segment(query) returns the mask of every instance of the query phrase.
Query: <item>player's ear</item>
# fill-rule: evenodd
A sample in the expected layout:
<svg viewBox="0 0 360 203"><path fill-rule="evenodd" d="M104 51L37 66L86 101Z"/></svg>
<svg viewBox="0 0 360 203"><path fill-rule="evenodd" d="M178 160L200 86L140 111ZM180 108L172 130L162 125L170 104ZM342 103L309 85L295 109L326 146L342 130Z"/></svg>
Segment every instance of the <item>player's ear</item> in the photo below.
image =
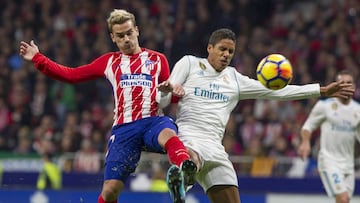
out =
<svg viewBox="0 0 360 203"><path fill-rule="evenodd" d="M113 43L115 43L115 37L113 33L110 33L110 37Z"/></svg>
<svg viewBox="0 0 360 203"><path fill-rule="evenodd" d="M137 37L139 37L139 30L138 26L134 26L136 27L134 28L137 34Z"/></svg>
<svg viewBox="0 0 360 203"><path fill-rule="evenodd" d="M213 49L213 45L209 44L208 43L207 49L208 53Z"/></svg>

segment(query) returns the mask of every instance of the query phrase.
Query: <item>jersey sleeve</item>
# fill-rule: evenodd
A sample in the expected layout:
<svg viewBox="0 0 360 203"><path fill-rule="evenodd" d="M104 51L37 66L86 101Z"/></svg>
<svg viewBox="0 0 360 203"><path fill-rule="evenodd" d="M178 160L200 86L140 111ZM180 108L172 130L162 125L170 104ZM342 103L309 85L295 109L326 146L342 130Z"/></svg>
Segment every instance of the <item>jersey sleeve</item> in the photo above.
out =
<svg viewBox="0 0 360 203"><path fill-rule="evenodd" d="M356 138L359 143L360 143L360 124L359 122L356 128ZM360 106L359 105L357 106L359 111L357 112L360 112Z"/></svg>
<svg viewBox="0 0 360 203"><path fill-rule="evenodd" d="M104 77L104 71L106 67L107 59L109 58L109 54L101 56L92 62L92 63L73 68L59 64L51 60L47 57L40 53L37 53L32 60L36 69L37 69L47 76L54 79L61 81L70 83L74 83L92 80L97 78Z"/></svg>
<svg viewBox="0 0 360 203"><path fill-rule="evenodd" d="M161 66L160 73L158 77L158 83L160 83L167 80L169 78L170 74L170 69L169 64L167 58L162 54L157 52L160 59ZM164 108L170 104L171 94L162 93L159 95L161 95L159 100L158 102L159 108Z"/></svg>
<svg viewBox="0 0 360 203"><path fill-rule="evenodd" d="M249 99L269 99L286 101L293 100L307 99L311 98L315 98L320 96L320 84L295 85L288 85L282 89L276 90L272 90L267 88L261 84L258 80L252 79L237 72L236 76L239 87L240 100Z"/></svg>
<svg viewBox="0 0 360 203"><path fill-rule="evenodd" d="M325 119L325 114L326 110L325 107L324 102L320 101L318 101L314 106L305 122L302 127L303 130L308 130L309 132L313 132L314 130L318 128Z"/></svg>
<svg viewBox="0 0 360 203"><path fill-rule="evenodd" d="M169 64L167 59L164 54L159 54L160 59L161 63L161 69L158 80L159 80L159 84L160 83L167 80L168 79L170 75L170 71Z"/></svg>
<svg viewBox="0 0 360 203"><path fill-rule="evenodd" d="M177 62L176 63L174 66L169 79L172 84L178 84L183 85L186 80L189 74L190 70L190 57L188 56L184 56Z"/></svg>
<svg viewBox="0 0 360 203"><path fill-rule="evenodd" d="M176 62L171 73L169 80L171 84L178 84L183 85L187 79L190 71L190 64L191 66L190 60L190 56L183 56L180 60ZM169 103L178 103L180 98L176 96L172 95L171 96Z"/></svg>

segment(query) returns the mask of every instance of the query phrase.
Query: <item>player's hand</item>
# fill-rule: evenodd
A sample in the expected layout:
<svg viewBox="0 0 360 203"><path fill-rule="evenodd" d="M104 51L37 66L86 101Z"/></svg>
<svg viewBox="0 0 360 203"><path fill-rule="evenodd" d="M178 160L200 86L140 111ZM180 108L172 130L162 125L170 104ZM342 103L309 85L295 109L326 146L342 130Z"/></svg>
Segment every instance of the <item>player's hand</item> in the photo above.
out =
<svg viewBox="0 0 360 203"><path fill-rule="evenodd" d="M354 94L355 93L355 89L353 85L352 84L344 83L341 81L336 81L338 82L333 82L324 87L321 87L320 90L321 96L330 97L338 97L343 99L347 99L351 98Z"/></svg>
<svg viewBox="0 0 360 203"><path fill-rule="evenodd" d="M185 92L182 86L180 85L172 85L169 81L165 81L161 83L157 86L157 87L159 91L166 93L172 92L171 93L175 96L180 97L184 96Z"/></svg>
<svg viewBox="0 0 360 203"><path fill-rule="evenodd" d="M297 152L301 159L304 160L309 156L311 148L310 143L310 142L303 141L299 146Z"/></svg>
<svg viewBox="0 0 360 203"><path fill-rule="evenodd" d="M159 91L166 93L172 92L173 88L169 81L165 81L159 84L158 85L157 87Z"/></svg>
<svg viewBox="0 0 360 203"><path fill-rule="evenodd" d="M178 84L174 85L173 86L172 94L178 97L183 97L185 94L185 92L182 86L183 85L176 85Z"/></svg>
<svg viewBox="0 0 360 203"><path fill-rule="evenodd" d="M31 61L35 54L39 52L38 46L36 45L35 44L33 40L31 40L29 44L23 41L20 42L20 47L19 54L26 60Z"/></svg>

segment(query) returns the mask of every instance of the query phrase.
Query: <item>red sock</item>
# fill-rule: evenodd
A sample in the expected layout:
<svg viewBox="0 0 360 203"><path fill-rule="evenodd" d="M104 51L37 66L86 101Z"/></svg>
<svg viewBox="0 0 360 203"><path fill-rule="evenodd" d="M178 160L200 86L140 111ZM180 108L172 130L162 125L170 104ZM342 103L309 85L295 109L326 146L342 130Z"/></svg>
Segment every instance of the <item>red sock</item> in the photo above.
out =
<svg viewBox="0 0 360 203"><path fill-rule="evenodd" d="M165 148L167 152L168 157L171 163L172 163L178 166L185 160L191 159L185 147L182 142L181 142L177 136L172 136L165 144Z"/></svg>
<svg viewBox="0 0 360 203"><path fill-rule="evenodd" d="M117 200L111 202L107 202L104 200L103 199L101 193L98 198L98 203L117 203Z"/></svg>

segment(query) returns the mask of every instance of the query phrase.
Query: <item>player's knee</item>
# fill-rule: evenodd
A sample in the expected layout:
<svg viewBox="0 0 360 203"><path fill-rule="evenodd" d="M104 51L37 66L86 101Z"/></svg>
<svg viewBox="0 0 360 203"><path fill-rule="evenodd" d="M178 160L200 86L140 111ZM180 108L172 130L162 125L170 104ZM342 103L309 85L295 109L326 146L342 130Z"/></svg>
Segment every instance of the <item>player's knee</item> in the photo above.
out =
<svg viewBox="0 0 360 203"><path fill-rule="evenodd" d="M109 201L110 202L116 200L122 189L122 185L123 184L117 183L121 181L111 182L106 182L105 183L102 190L102 196L105 201Z"/></svg>
<svg viewBox="0 0 360 203"><path fill-rule="evenodd" d="M107 202L111 202L117 199L117 198L119 194L120 193L116 190L111 188L104 188L102 191L102 195L103 199Z"/></svg>
<svg viewBox="0 0 360 203"><path fill-rule="evenodd" d="M342 193L344 194L337 195L336 198L336 203L348 203L350 202L350 198L347 193Z"/></svg>
<svg viewBox="0 0 360 203"><path fill-rule="evenodd" d="M160 133L160 135L162 135L166 137L170 138L177 135L176 134L176 133L173 129L169 128L164 128Z"/></svg>

